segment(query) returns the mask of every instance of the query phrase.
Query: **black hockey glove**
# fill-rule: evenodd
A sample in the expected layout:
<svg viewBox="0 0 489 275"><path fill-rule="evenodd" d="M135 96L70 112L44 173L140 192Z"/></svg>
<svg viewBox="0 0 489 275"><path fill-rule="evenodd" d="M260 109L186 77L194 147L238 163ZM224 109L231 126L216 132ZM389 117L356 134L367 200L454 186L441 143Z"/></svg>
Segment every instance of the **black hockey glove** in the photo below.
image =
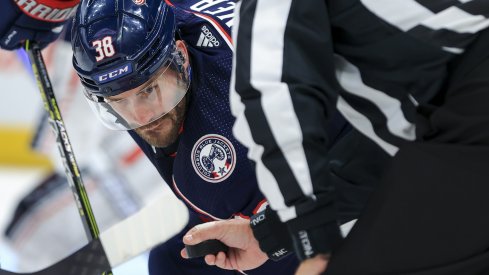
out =
<svg viewBox="0 0 489 275"><path fill-rule="evenodd" d="M315 256L319 254L329 254L340 244L343 238L337 221L328 221L324 218L332 215L329 208L323 208L286 222L289 231L292 236L292 239L294 250L298 257L301 261Z"/></svg>
<svg viewBox="0 0 489 275"><path fill-rule="evenodd" d="M270 259L276 262L292 252L293 249L292 240L285 224L281 222L277 214L269 206L266 209L251 217L250 223L254 236L258 241L261 250L267 254Z"/></svg>

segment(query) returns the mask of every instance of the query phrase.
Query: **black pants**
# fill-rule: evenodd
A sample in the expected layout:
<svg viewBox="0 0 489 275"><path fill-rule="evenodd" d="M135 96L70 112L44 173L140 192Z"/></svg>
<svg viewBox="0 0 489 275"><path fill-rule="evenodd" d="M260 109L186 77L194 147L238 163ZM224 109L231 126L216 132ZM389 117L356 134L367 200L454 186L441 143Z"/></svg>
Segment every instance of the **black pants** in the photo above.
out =
<svg viewBox="0 0 489 275"><path fill-rule="evenodd" d="M372 195L358 222L342 245L334 251L326 275L406 274L415 275L466 275L489 274L489 34L487 30L479 38L478 44L453 63L450 81L432 104L419 107L418 135L419 141L402 145L379 185Z"/></svg>

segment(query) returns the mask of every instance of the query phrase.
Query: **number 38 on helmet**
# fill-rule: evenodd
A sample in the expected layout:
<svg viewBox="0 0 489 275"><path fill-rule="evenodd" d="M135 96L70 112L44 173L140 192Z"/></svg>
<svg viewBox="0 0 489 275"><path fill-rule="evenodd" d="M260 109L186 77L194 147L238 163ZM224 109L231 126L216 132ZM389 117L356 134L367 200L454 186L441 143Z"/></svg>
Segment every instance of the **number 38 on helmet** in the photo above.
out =
<svg viewBox="0 0 489 275"><path fill-rule="evenodd" d="M169 112L184 98L190 84L190 66L184 67L185 61L175 42L176 25L174 12L164 1L158 0L137 1L127 0L106 1L102 0L81 1L75 17L72 31L73 65L81 80L86 98L94 111L107 127L118 130L129 130L144 126L160 118Z"/></svg>

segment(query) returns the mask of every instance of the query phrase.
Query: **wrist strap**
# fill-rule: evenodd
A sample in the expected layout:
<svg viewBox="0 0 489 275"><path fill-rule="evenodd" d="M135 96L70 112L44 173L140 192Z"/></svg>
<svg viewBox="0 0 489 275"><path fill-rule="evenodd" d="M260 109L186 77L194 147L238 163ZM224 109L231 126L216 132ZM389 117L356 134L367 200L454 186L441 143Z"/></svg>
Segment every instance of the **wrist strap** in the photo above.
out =
<svg viewBox="0 0 489 275"><path fill-rule="evenodd" d="M261 250L266 253L271 260L278 261L291 253L293 249L292 240L287 229L287 226L281 222L277 214L269 206L266 209L251 217L250 223L253 233L259 244Z"/></svg>
<svg viewBox="0 0 489 275"><path fill-rule="evenodd" d="M311 226L307 224L302 218L297 218L288 222L287 221L288 228L291 233L292 237L294 250L298 257L301 261L315 256L319 254L328 254L340 244L343 239L339 226L336 222L329 222L329 223Z"/></svg>

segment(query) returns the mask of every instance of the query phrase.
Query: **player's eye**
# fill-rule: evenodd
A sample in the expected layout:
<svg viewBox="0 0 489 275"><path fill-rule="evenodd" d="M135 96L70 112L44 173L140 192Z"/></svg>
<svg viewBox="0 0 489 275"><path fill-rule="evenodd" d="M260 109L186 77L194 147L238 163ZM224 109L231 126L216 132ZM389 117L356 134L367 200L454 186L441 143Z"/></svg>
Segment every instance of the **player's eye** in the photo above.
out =
<svg viewBox="0 0 489 275"><path fill-rule="evenodd" d="M151 85L142 90L138 93L138 96L148 96L155 91L156 91L156 85Z"/></svg>

